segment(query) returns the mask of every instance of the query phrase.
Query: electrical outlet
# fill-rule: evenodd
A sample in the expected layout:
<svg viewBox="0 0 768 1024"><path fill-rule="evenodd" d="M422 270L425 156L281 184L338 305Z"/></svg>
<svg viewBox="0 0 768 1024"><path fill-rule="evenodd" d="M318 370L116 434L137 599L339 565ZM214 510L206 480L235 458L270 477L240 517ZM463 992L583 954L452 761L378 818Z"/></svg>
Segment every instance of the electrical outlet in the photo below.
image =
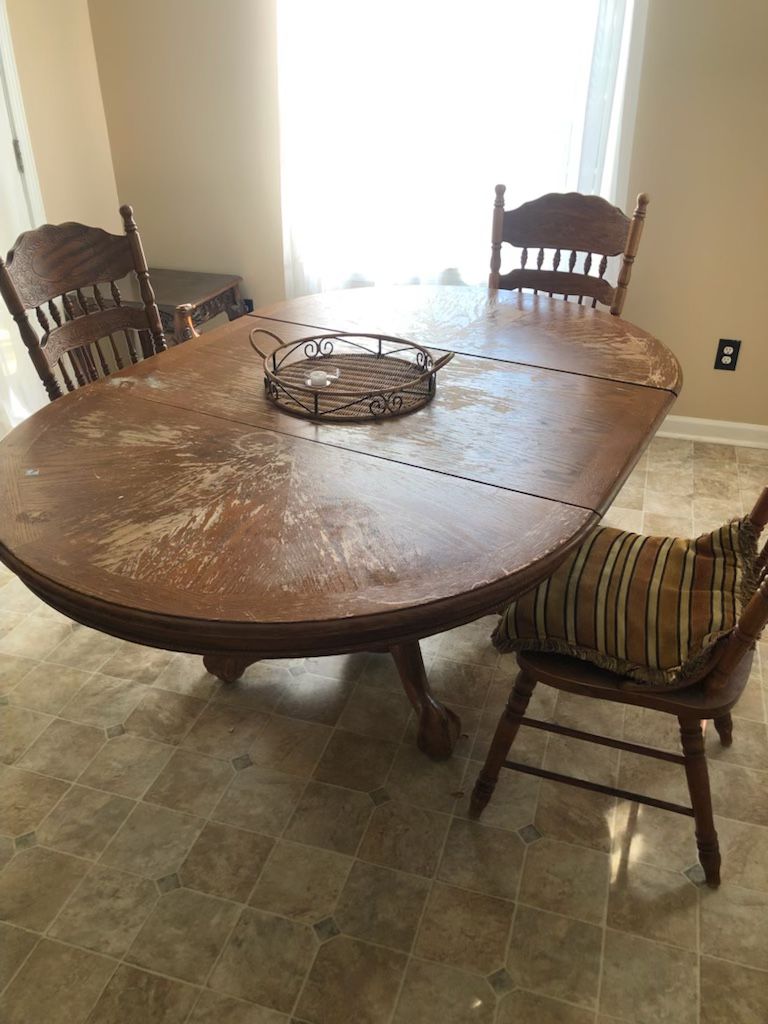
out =
<svg viewBox="0 0 768 1024"><path fill-rule="evenodd" d="M727 339L719 339L714 366L715 369L724 370L735 371L741 344L741 340Z"/></svg>

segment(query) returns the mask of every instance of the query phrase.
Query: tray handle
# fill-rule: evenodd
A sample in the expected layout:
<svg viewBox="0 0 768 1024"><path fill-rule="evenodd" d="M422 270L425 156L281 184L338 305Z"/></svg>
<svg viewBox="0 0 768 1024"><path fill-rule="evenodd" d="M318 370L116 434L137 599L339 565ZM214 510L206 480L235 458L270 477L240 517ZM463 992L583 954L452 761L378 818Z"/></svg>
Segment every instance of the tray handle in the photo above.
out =
<svg viewBox="0 0 768 1024"><path fill-rule="evenodd" d="M441 369L454 357L455 353L453 352L448 352L437 360L433 362L432 368L430 372L434 373Z"/></svg>
<svg viewBox="0 0 768 1024"><path fill-rule="evenodd" d="M274 354L274 350L268 353L263 352L254 341L254 335L260 333L265 334L277 341L279 347L284 347L285 343L281 338L272 332L263 328L253 328L249 334L249 342L254 351L260 356L265 359Z"/></svg>

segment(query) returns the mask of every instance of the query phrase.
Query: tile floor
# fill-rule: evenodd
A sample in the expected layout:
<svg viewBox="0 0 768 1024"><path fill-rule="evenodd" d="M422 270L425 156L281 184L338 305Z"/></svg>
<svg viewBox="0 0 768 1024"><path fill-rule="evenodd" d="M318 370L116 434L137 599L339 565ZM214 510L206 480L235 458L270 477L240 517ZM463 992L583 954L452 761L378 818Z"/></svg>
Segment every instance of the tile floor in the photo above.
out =
<svg viewBox="0 0 768 1024"><path fill-rule="evenodd" d="M739 707L733 748L724 752L709 738L712 777L724 862L722 889L702 889L689 820L520 775L506 774L480 825L466 820L467 796L511 681L514 660L498 657L488 642L490 619L425 641L434 689L461 712L465 733L451 762L433 764L416 751L411 713L386 656L361 656L257 665L234 687L220 687L196 658L137 648L77 626L45 608L6 572L0 580L0 753L0 1019L5 1024L388 1024L619 1024L764 1024L768 1019L768 755L765 692L758 656L749 689ZM768 453L657 439L623 491L609 520L648 533L702 531L748 506L768 475ZM517 754L530 762L607 778L678 800L682 786L676 767L525 731ZM675 744L674 730L652 713L609 707L599 709L601 727L642 743ZM586 711L576 698L544 691L535 696L536 712L579 726Z"/></svg>

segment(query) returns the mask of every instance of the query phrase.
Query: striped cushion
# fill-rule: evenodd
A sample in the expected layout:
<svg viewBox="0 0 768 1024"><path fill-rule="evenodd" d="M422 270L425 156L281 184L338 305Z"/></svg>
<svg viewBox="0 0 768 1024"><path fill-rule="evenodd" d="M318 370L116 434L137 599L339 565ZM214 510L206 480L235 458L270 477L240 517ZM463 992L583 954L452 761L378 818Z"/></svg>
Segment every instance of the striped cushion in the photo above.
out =
<svg viewBox="0 0 768 1024"><path fill-rule="evenodd" d="M541 651L572 655L630 678L645 686L679 687L700 679L711 663L714 646L733 626L755 587L757 530L747 518L734 521L694 540L647 537L610 528L598 528L546 581L507 607L493 635L494 644L502 651Z"/></svg>

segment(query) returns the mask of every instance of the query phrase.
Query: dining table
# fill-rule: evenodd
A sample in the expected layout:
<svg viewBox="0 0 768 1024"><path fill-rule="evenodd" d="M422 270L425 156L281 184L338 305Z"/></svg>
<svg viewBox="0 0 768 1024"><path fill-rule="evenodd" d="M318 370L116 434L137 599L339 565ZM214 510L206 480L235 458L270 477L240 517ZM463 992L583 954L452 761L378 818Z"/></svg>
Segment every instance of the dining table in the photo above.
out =
<svg viewBox="0 0 768 1024"><path fill-rule="evenodd" d="M405 690L418 715L418 745L434 759L450 757L461 728L459 717L432 694L418 641L490 614L540 582L596 527L665 417L681 387L681 369L671 350L644 330L592 306L543 295L466 286L411 285L346 289L274 303L58 399L25 420L1 441L0 557L43 602L87 626L142 645L202 655L207 669L228 685L258 660L327 656L362 651L391 653ZM260 326L288 343L325 332L362 332L402 338L455 357L439 373L433 400L409 415L354 422L325 422L292 415L271 401L264 388L264 364L249 345L250 331Z"/></svg>

